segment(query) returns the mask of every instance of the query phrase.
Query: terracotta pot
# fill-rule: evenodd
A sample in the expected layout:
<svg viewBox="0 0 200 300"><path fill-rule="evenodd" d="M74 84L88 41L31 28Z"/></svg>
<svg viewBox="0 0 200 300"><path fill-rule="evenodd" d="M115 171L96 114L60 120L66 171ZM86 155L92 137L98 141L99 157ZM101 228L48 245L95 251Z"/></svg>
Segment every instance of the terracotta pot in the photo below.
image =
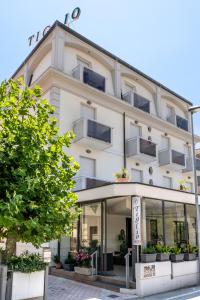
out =
<svg viewBox="0 0 200 300"><path fill-rule="evenodd" d="M128 182L130 180L127 178L116 178L116 182Z"/></svg>
<svg viewBox="0 0 200 300"><path fill-rule="evenodd" d="M60 263L56 263L56 269L61 269L62 266L61 261Z"/></svg>

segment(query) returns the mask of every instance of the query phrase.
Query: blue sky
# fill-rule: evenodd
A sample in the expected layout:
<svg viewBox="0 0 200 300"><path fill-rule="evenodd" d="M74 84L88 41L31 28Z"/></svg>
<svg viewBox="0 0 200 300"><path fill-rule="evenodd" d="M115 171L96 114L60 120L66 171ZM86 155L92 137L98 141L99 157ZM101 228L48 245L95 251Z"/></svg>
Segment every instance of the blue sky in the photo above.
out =
<svg viewBox="0 0 200 300"><path fill-rule="evenodd" d="M57 19L63 22L65 13L70 12L78 5L82 11L80 19L70 27L92 40L152 77L186 98L190 100L195 104L200 104L200 78L199 74L200 66L200 39L199 35L200 27L200 0L194 0L99 0L36 0L32 1L22 0L9 0L1 2L0 34L1 41L0 54L0 81L9 77L17 68L31 50L28 46L28 37L33 34L42 29L47 25L52 24ZM200 134L200 114L195 116L195 129L196 133Z"/></svg>

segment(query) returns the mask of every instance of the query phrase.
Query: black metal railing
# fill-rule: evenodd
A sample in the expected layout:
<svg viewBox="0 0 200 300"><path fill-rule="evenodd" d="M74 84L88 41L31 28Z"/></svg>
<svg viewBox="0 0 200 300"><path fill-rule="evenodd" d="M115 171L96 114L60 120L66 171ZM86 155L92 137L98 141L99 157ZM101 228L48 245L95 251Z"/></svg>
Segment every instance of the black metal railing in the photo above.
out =
<svg viewBox="0 0 200 300"><path fill-rule="evenodd" d="M87 120L88 124L87 129L87 136L90 137L103 141L107 143L111 143L111 128L105 125L103 125L92 120Z"/></svg>
<svg viewBox="0 0 200 300"><path fill-rule="evenodd" d="M156 157L156 144L150 141L140 138L140 153L141 153L154 157Z"/></svg>
<svg viewBox="0 0 200 300"><path fill-rule="evenodd" d="M95 88L104 92L105 92L105 77L93 71L92 70L85 67L84 66L83 75L83 82Z"/></svg>

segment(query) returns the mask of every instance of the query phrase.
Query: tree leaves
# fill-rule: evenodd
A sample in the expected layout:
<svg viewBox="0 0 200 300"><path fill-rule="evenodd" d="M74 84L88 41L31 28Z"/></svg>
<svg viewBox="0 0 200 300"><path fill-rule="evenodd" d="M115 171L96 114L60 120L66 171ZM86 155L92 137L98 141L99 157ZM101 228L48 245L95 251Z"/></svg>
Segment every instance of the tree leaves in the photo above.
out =
<svg viewBox="0 0 200 300"><path fill-rule="evenodd" d="M57 120L52 116L54 109L46 100L42 99L42 92L39 86L35 86L32 90L25 86L21 80L16 81L12 80L2 82L0 89L0 230L0 237L6 237L14 232L17 241L30 242L36 246L53 239L57 239L63 234L70 234L72 225L80 212L76 204L76 195L72 192L74 185L73 178L80 166L74 161L73 157L67 155L67 148L69 147L74 136L73 132L67 132L62 136L58 136Z"/></svg>

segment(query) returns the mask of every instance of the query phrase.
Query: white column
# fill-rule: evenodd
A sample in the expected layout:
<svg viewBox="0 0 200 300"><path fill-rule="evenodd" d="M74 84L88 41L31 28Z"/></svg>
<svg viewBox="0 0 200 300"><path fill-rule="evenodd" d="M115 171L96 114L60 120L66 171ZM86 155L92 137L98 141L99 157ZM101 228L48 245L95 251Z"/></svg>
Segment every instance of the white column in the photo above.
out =
<svg viewBox="0 0 200 300"><path fill-rule="evenodd" d="M114 89L114 93L115 97L120 98L121 98L121 70L120 65L116 60L115 62L114 69L112 73L113 81Z"/></svg>
<svg viewBox="0 0 200 300"><path fill-rule="evenodd" d="M58 28L54 31L52 41L52 58L51 65L55 68L62 71L64 70L64 40L65 36L64 32L60 30Z"/></svg>
<svg viewBox="0 0 200 300"><path fill-rule="evenodd" d="M156 108L157 116L161 118L163 117L162 114L162 110L163 112L162 108L162 104L161 97L160 87L156 86L155 100L155 104Z"/></svg>

